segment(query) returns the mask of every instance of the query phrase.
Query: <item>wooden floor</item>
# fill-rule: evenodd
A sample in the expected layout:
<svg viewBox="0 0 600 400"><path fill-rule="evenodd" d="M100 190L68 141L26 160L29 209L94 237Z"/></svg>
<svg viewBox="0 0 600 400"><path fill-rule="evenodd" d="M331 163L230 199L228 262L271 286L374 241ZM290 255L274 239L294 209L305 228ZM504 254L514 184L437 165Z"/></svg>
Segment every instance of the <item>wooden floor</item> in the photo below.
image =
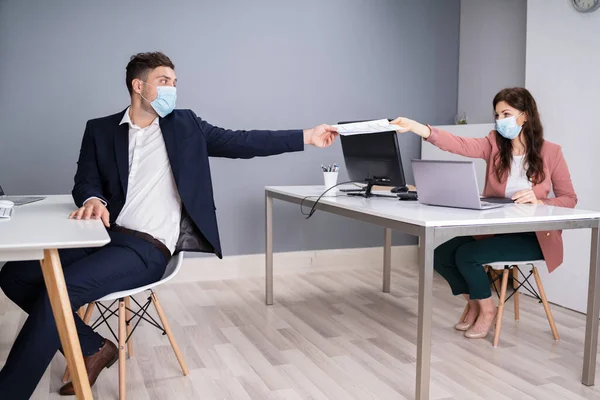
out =
<svg viewBox="0 0 600 400"><path fill-rule="evenodd" d="M141 326L134 334L135 357L128 360L128 399L174 400L179 399L414 399L416 339L417 279L414 267L393 271L391 295L381 293L381 271L373 268L280 276L275 279L275 304L269 308L264 305L263 279L246 279L164 285L157 292L190 369L190 375L184 378L166 337L148 324ZM465 306L461 299L452 297L445 283L436 276L433 328L431 399L600 399L600 386L588 388L580 383L585 320L583 315L556 307L552 308L562 339L554 343L541 304L522 295L520 322L514 322L511 301L506 312L499 347L493 349L490 338L483 340L468 340L452 328ZM0 299L0 366L4 362L15 335L24 320L24 315L2 295ZM37 400L56 399L65 363L60 353L55 358L32 398ZM93 390L95 399L114 399L118 397L116 365L101 374Z"/></svg>

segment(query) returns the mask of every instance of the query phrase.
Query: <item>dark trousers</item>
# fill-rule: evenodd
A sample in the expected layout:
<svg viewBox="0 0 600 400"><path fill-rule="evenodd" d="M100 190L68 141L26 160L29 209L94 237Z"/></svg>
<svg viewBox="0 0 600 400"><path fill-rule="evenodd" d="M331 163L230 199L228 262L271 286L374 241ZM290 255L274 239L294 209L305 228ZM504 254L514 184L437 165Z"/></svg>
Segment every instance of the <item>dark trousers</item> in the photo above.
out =
<svg viewBox="0 0 600 400"><path fill-rule="evenodd" d="M167 262L164 256L154 245L139 238L116 232L109 232L112 241L102 248L71 249L59 251L68 293L82 350L84 356L92 355L98 351L105 340L81 320L76 312L81 306L114 292L130 289L158 281L164 273ZM54 356L60 348L60 341L40 266L38 261L8 262L0 271L0 286L6 295L29 315L15 341L4 366L0 372L0 398L14 400L29 399Z"/></svg>
<svg viewBox="0 0 600 400"><path fill-rule="evenodd" d="M457 237L439 246L434 253L434 268L449 284L454 295L469 294L471 299L485 299L491 296L490 282L483 268L483 264L498 261L525 261L543 259L543 255L536 237L534 233L497 235L493 237L477 240L472 237Z"/></svg>

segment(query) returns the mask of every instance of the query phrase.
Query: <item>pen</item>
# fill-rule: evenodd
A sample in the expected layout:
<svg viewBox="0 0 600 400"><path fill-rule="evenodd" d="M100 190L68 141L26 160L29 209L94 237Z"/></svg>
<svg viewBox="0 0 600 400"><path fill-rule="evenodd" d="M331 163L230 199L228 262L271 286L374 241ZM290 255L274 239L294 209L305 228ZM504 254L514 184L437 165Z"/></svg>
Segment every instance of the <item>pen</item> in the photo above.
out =
<svg viewBox="0 0 600 400"><path fill-rule="evenodd" d="M326 166L322 164L321 165L322 171L325 172L338 172L339 170L339 166L336 164L330 164Z"/></svg>

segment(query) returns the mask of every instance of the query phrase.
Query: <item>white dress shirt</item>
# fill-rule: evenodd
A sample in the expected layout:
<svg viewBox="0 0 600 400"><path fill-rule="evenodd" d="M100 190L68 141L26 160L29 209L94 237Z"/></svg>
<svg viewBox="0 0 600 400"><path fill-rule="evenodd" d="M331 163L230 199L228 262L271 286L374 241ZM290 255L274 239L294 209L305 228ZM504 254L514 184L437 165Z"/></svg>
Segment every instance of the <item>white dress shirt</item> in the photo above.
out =
<svg viewBox="0 0 600 400"><path fill-rule="evenodd" d="M510 198L516 193L522 190L531 189L532 185L530 181L527 179L525 166L524 163L524 155L518 156L513 155L511 164L511 168L510 173L508 177L505 194L505 198Z"/></svg>
<svg viewBox="0 0 600 400"><path fill-rule="evenodd" d="M181 200L175 182L169 160L158 117L148 126L144 128L138 127L131 121L128 108L119 125L129 123L129 166L128 185L125 203L116 221L118 225L152 235L156 239L164 243L167 248L173 253L179 236L181 215Z"/></svg>

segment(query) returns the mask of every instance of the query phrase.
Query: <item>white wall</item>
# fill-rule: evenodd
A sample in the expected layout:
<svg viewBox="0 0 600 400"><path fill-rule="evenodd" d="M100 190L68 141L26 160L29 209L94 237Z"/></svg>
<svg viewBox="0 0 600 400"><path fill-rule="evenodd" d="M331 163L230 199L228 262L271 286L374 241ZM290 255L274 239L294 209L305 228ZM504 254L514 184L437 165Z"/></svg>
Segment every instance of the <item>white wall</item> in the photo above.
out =
<svg viewBox="0 0 600 400"><path fill-rule="evenodd" d="M524 86L525 80L526 16L526 0L461 0L458 110L467 113L468 123L487 123L493 121L492 99L495 94L504 87Z"/></svg>
<svg viewBox="0 0 600 400"><path fill-rule="evenodd" d="M529 0L527 10L526 86L536 99L541 113L547 139L562 145L579 200L578 208L600 210L600 170L598 166L600 146L600 122L598 118L600 107L600 11L589 14L577 13L568 1ZM548 276L543 276L545 288L550 301L580 311L585 311L589 265L590 232L566 231L564 235L566 256L564 265Z"/></svg>

